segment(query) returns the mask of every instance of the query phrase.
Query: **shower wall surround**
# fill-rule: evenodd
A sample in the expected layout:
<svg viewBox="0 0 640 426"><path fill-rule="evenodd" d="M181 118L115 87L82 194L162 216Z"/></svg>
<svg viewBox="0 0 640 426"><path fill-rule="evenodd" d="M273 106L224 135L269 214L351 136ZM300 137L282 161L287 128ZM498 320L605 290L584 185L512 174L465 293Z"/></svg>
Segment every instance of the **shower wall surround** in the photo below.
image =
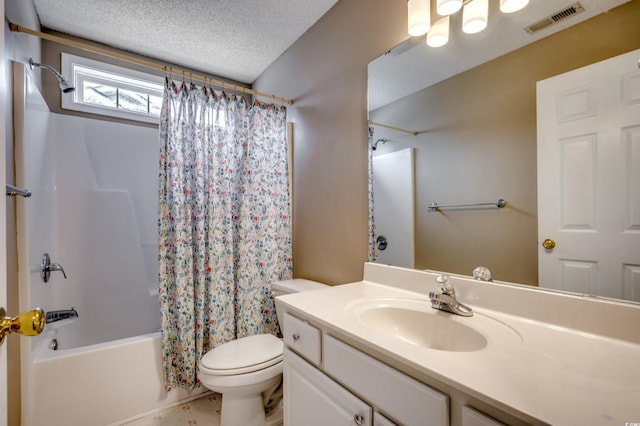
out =
<svg viewBox="0 0 640 426"><path fill-rule="evenodd" d="M151 332L159 329L159 314L157 296L157 193L158 133L154 129L68 116L53 115L57 133L56 167L57 233L54 238L60 262L68 269L69 279L63 282L57 276L62 291L55 293L56 309L67 308L69 304L82 310L79 323L85 328L79 335L92 335L97 343ZM97 324L109 324L102 328Z"/></svg>
<svg viewBox="0 0 640 426"><path fill-rule="evenodd" d="M74 327L71 341L59 342L61 349L99 343L154 332L160 328L157 289L157 194L158 133L156 129L49 113L44 105L36 106L32 99L26 106L24 158L25 186L32 190L33 195L24 206L27 219L25 227L28 251L29 287L31 304L42 307L45 311L74 308L79 312L79 318L65 327ZM52 274L52 279L46 284L39 279L39 266L43 253L50 253L52 261L62 264L69 279L59 274Z"/></svg>

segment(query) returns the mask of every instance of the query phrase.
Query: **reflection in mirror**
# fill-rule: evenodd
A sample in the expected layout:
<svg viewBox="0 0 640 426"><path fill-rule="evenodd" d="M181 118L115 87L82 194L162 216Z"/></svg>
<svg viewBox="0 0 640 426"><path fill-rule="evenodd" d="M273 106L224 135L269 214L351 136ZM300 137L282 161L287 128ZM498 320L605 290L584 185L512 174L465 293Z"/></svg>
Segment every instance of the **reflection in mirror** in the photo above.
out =
<svg viewBox="0 0 640 426"><path fill-rule="evenodd" d="M538 258L547 252L538 233L538 170L547 166L547 160L537 161L537 82L640 48L640 0L635 0L527 44L522 47L448 78L439 76L439 81L426 86L405 88L385 93L377 81L369 94L371 109L368 114L374 130L373 140L386 139L373 153L374 157L412 148L414 157L414 267L468 275L478 266L489 267L495 280L538 286L539 281ZM629 268L622 275L628 289L610 293L598 291L598 285L588 282L590 275L579 267L571 270L586 286L563 289L615 298L640 301L640 246L637 242L626 248ZM449 64L441 52L419 44L407 42L369 64L370 83L380 77L381 62L402 61L403 55L415 54L415 49L425 49L425 62ZM627 190L617 189L627 200L635 200L631 235L638 241L640 231L632 227L640 224L640 174L629 171L631 183ZM487 206L429 210L430 203L457 204L490 202L501 198L507 200L506 207ZM640 159L640 132L630 132L629 156ZM376 232L385 234L388 250L392 249L395 238L379 228L376 219ZM608 208L601 203L595 210L601 216ZM606 276L607 270L598 270L594 259L596 275ZM402 85L396 80L387 82L391 88ZM413 134L391 129L386 125L418 133ZM455 43L451 43L449 54L455 58ZM409 73L396 73L401 78L408 79ZM394 73L387 73L382 80L390 80ZM557 288L553 283L542 286Z"/></svg>

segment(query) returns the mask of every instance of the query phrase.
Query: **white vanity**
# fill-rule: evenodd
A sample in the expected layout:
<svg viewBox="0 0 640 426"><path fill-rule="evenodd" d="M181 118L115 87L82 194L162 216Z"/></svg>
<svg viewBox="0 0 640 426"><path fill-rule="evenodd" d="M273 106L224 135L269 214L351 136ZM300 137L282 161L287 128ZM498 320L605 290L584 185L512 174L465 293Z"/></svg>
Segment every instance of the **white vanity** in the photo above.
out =
<svg viewBox="0 0 640 426"><path fill-rule="evenodd" d="M284 368L285 402L285 426L312 425L461 425L468 426L508 424L597 425L619 425L640 423L640 306L636 305L543 291L526 287L476 281L465 277L451 276L459 300L473 309L473 317L464 317L432 309L426 293L435 289L433 273L367 263L363 281L310 292L289 295L277 298L277 308L283 319L283 333L286 346Z"/></svg>

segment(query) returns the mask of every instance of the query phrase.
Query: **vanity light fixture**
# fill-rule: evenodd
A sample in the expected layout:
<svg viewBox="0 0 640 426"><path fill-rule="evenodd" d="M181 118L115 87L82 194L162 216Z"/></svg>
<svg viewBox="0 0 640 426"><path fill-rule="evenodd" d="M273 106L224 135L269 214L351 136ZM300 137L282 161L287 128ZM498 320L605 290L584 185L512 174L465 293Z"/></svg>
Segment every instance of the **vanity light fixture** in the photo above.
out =
<svg viewBox="0 0 640 426"><path fill-rule="evenodd" d="M437 5L436 9L439 15L444 16L448 16L457 12L462 8L463 4L463 0L437 0Z"/></svg>
<svg viewBox="0 0 640 426"><path fill-rule="evenodd" d="M427 34L426 42L428 46L435 47L439 47L443 46L448 42L449 36L449 24L450 16L445 16L436 21Z"/></svg>
<svg viewBox="0 0 640 426"><path fill-rule="evenodd" d="M488 24L489 0L436 0L435 9L441 17L433 24L429 26L430 20L431 0L407 0L408 16L408 33L412 36L421 36L427 34L426 41L428 46L435 47L444 46L449 40L449 17L462 9L462 31L467 34L475 34L485 29ZM530 0L499 0L501 13L511 13L519 11L528 4Z"/></svg>
<svg viewBox="0 0 640 426"><path fill-rule="evenodd" d="M529 2L529 0L500 0L500 8L501 12L506 13L511 13L516 12L520 10L526 6Z"/></svg>
<svg viewBox="0 0 640 426"><path fill-rule="evenodd" d="M473 34L480 32L486 28L488 20L488 0L473 0L463 6L463 14L462 29L464 33Z"/></svg>
<svg viewBox="0 0 640 426"><path fill-rule="evenodd" d="M408 8L408 33L412 36L421 36L427 33L430 28L430 0L408 0L407 6Z"/></svg>

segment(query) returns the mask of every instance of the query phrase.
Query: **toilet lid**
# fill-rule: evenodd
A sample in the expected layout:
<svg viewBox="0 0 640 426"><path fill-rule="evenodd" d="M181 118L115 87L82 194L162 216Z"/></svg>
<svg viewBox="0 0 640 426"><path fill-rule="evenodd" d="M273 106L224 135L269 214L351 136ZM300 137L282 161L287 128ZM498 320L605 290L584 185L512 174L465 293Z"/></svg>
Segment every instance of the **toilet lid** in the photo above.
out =
<svg viewBox="0 0 640 426"><path fill-rule="evenodd" d="M231 341L214 348L203 356L200 362L201 366L210 370L244 370L248 367L258 367L263 368L281 360L283 353L283 344L281 340L270 334L260 334L246 337Z"/></svg>

